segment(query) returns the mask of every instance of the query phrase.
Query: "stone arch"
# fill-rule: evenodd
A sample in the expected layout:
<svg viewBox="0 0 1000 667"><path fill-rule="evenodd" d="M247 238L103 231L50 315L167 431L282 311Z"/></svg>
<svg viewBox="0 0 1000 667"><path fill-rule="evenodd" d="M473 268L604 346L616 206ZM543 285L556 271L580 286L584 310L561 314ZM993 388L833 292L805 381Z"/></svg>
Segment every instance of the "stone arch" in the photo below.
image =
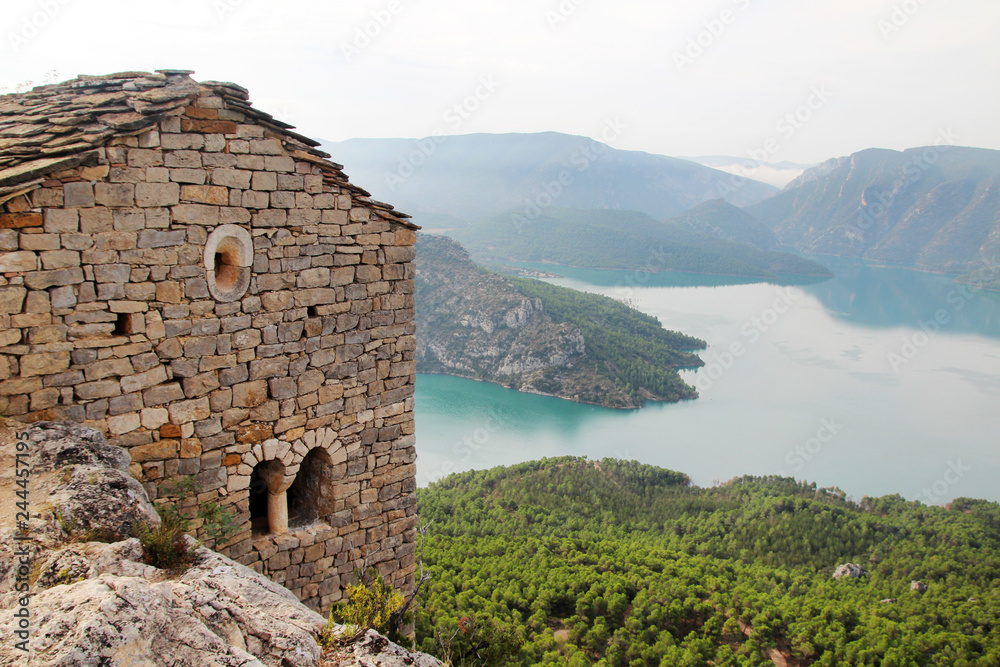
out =
<svg viewBox="0 0 1000 667"><path fill-rule="evenodd" d="M292 524L301 524L327 515L332 505L333 487L346 473L347 451L338 438L338 432L328 427L306 432L292 443L275 439L256 444L241 457L240 469L250 476L251 503L262 498L261 487L266 488L268 528L269 533L280 533L289 530L290 509L301 516L292 516ZM298 495L290 508L288 490L301 476L300 484L293 493ZM311 495L312 507L303 508L302 501ZM259 471L254 474L262 464L268 464L266 477ZM257 513L258 524L262 524L260 517L262 513ZM251 523L256 516L251 510Z"/></svg>
<svg viewBox="0 0 1000 667"><path fill-rule="evenodd" d="M322 447L316 446L307 453L299 465L299 472L287 492L289 520L290 526L300 526L309 524L331 512L332 494L329 493L330 479L329 471L333 466L331 457L327 450Z"/></svg>
<svg viewBox="0 0 1000 667"><path fill-rule="evenodd" d="M262 499L266 501L267 533L282 533L288 530L287 490L294 480L299 468L289 443L272 439L256 445L242 456L241 461L244 471L249 470L249 478L251 526L254 527L254 518L260 519L262 515L259 504ZM263 529L264 525L258 525L257 529Z"/></svg>

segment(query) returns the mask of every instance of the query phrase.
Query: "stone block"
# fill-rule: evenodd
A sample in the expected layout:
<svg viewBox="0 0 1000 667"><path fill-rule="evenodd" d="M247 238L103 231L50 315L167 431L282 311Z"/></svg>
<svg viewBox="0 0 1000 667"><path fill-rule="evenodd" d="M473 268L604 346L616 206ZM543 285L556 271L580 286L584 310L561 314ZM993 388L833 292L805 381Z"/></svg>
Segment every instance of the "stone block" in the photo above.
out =
<svg viewBox="0 0 1000 667"><path fill-rule="evenodd" d="M193 398L206 395L219 388L220 384L217 372L213 371L196 375L182 380L182 385L186 397ZM202 435L212 435L210 432Z"/></svg>
<svg viewBox="0 0 1000 667"><path fill-rule="evenodd" d="M129 413L108 417L106 421L110 432L112 436L119 436L134 431L140 427L140 416L136 413Z"/></svg>
<svg viewBox="0 0 1000 667"><path fill-rule="evenodd" d="M85 400L93 400L112 397L121 395L121 388L119 382L112 380L100 380L102 381L88 382L74 386L74 393L77 398Z"/></svg>
<svg viewBox="0 0 1000 667"><path fill-rule="evenodd" d="M252 408L263 405L268 399L268 385L266 381L262 380L241 383L233 386L233 406L239 408L239 407Z"/></svg>
<svg viewBox="0 0 1000 667"><path fill-rule="evenodd" d="M178 452L178 441L174 439L164 439L147 445L132 447L129 451L133 461L138 462L142 462L171 459L176 457Z"/></svg>
<svg viewBox="0 0 1000 667"><path fill-rule="evenodd" d="M207 205L203 204L179 204L171 208L171 217L174 222L181 224L195 224L209 226L213 227L218 225L220 220L220 210L218 206Z"/></svg>
<svg viewBox="0 0 1000 667"><path fill-rule="evenodd" d="M84 372L87 381L94 381L114 376L122 376L131 375L133 372L132 366L128 359L123 359L114 358L93 362L86 365Z"/></svg>
<svg viewBox="0 0 1000 667"><path fill-rule="evenodd" d="M165 247L180 246L185 244L187 235L185 230L164 231L152 230L143 230L138 233L137 248L160 248Z"/></svg>
<svg viewBox="0 0 1000 667"><path fill-rule="evenodd" d="M135 185L131 183L105 183L101 182L96 184L94 188L95 199L95 203L102 206L111 207L130 207L135 206Z"/></svg>
<svg viewBox="0 0 1000 667"><path fill-rule="evenodd" d="M179 383L174 382L160 385L152 387L143 392L143 398L144 404L148 407L164 405L181 400L185 398L183 391Z"/></svg>
<svg viewBox="0 0 1000 667"><path fill-rule="evenodd" d="M13 230L3 230L11 232L15 236L13 246L7 245L0 249L7 250L17 250L19 245L21 250L39 251L48 250L57 250L61 248L60 235L56 233L30 234L19 234Z"/></svg>
<svg viewBox="0 0 1000 667"><path fill-rule="evenodd" d="M169 418L169 414L167 410L163 408L143 408L140 413L140 420L142 427L151 430L156 430L168 422Z"/></svg>
<svg viewBox="0 0 1000 667"><path fill-rule="evenodd" d="M37 271L39 262L38 256L35 252L27 251L17 251L15 252L0 253L0 273L12 273Z"/></svg>
<svg viewBox="0 0 1000 667"><path fill-rule="evenodd" d="M207 419L211 414L209 399L205 397L171 403L168 407L171 421L176 424L182 424Z"/></svg>
<svg viewBox="0 0 1000 667"><path fill-rule="evenodd" d="M152 207L166 207L178 205L180 196L180 187L178 183L140 183L136 185L136 190L135 195L136 205L143 208Z"/></svg>
<svg viewBox="0 0 1000 667"><path fill-rule="evenodd" d="M142 391L163 383L168 380L165 366L160 365L150 370L140 373L121 378L120 382L123 391L127 393Z"/></svg>
<svg viewBox="0 0 1000 667"><path fill-rule="evenodd" d="M182 202L187 202L221 206L226 206L229 202L229 191L227 187L219 186L197 185L183 185L181 189L180 197Z"/></svg>
<svg viewBox="0 0 1000 667"><path fill-rule="evenodd" d="M64 195L64 206L67 208L76 208L93 207L95 204L95 199L94 184L90 182L70 182L63 185Z"/></svg>
<svg viewBox="0 0 1000 667"><path fill-rule="evenodd" d="M182 168L197 169L204 174L201 152L194 150L178 150L164 154L164 166L170 168ZM204 181L204 175L201 180Z"/></svg>
<svg viewBox="0 0 1000 667"><path fill-rule="evenodd" d="M80 253L76 251L66 250L51 250L40 253L40 257L43 269L47 270L77 267L81 266Z"/></svg>
<svg viewBox="0 0 1000 667"><path fill-rule="evenodd" d="M277 358L257 360L250 362L250 376L251 380L258 380L284 376L288 374L289 359L285 357L277 357Z"/></svg>
<svg viewBox="0 0 1000 667"><path fill-rule="evenodd" d="M23 355L20 359L20 376L25 377L54 374L67 370L70 364L71 359L69 350L64 352L45 352Z"/></svg>
<svg viewBox="0 0 1000 667"><path fill-rule="evenodd" d="M249 189L253 172L247 170L224 168L212 170L211 181L213 185L222 186L243 190Z"/></svg>

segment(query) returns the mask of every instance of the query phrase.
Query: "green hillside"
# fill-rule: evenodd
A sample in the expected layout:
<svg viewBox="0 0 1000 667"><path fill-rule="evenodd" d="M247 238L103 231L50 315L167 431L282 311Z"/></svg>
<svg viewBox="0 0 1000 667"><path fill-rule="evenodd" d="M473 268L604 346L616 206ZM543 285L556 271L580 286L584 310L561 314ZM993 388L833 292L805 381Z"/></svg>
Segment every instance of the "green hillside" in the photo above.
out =
<svg viewBox="0 0 1000 667"><path fill-rule="evenodd" d="M722 239L675 224L667 224L635 211L551 209L532 220L518 213L508 213L473 224L451 233L479 260L546 262L588 268L677 271L770 278L783 274L829 277L829 271L817 263L787 253L761 249L747 243Z"/></svg>
<svg viewBox="0 0 1000 667"><path fill-rule="evenodd" d="M597 462L567 457L454 475L417 492L422 522L429 524L423 560L434 578L424 584L416 620L418 646L461 665L746 666L779 665L977 666L1000 665L1000 504L959 498L947 509L908 502L896 496L852 502L839 491L783 478L739 478L714 489L693 488L684 474L640 464L607 459ZM833 579L834 568L850 561L864 568L862 577ZM915 579L928 586L925 592L910 590Z"/></svg>

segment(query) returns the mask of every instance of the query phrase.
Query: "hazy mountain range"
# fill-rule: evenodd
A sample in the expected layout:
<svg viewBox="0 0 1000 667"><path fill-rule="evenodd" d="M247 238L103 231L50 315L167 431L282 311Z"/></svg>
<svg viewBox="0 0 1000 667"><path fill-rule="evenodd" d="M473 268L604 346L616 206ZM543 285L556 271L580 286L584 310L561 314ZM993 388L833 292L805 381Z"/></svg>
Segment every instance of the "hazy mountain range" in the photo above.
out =
<svg viewBox="0 0 1000 667"><path fill-rule="evenodd" d="M585 137L550 132L534 134L476 134L418 139L360 139L324 143L324 148L343 166L353 182L415 217L415 222L429 228L460 226L470 221L518 208L528 217L549 207L640 211L659 220L676 215L700 203L721 197L738 206L753 204L779 192L775 187L722 172L687 160L642 152L620 150Z"/></svg>
<svg viewBox="0 0 1000 667"><path fill-rule="evenodd" d="M488 218L448 233L464 244L479 261L514 261L543 262L589 268L706 273L775 279L781 274L829 278L831 274L819 264L789 253L775 251L777 240L769 229L739 209L719 199L699 205L679 216L661 222L637 211L590 210L551 208L531 221L509 212Z"/></svg>
<svg viewBox="0 0 1000 667"><path fill-rule="evenodd" d="M617 149L588 138L549 132L534 134L480 134L411 139L357 139L325 145L358 184L411 215L427 230L450 230L476 257L548 261L609 268L649 267L650 249L663 247L678 251L654 268L768 277L780 272L813 273L790 261L764 258L737 245L746 243L761 251L798 250L957 273L1000 263L1000 151L949 146L915 148L904 151L873 149L830 160L804 170L781 189L719 170L746 172L746 162L733 157L711 156L690 160ZM764 179L764 168L783 174L778 183L805 167L790 163L760 164L757 174ZM712 254L730 258L721 264ZM706 245L706 236L721 243Z"/></svg>

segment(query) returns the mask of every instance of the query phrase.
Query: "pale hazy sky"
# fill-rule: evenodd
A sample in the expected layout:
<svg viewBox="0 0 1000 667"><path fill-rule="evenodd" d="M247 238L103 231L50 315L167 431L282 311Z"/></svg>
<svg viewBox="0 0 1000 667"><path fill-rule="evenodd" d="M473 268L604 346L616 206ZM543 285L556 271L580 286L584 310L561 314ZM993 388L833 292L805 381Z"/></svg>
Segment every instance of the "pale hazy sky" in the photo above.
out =
<svg viewBox="0 0 1000 667"><path fill-rule="evenodd" d="M613 146L678 156L767 154L769 161L814 162L874 146L899 149L933 143L948 128L958 144L1000 149L1000 2L993 0L331 0L4 0L0 31L0 89L41 81L54 70L62 80L78 75L167 68L196 70L195 78L231 80L249 88L254 105L296 125L307 135L332 140L360 137L421 137L434 133L559 131L599 138L608 121L624 124L625 130L611 133Z"/></svg>

